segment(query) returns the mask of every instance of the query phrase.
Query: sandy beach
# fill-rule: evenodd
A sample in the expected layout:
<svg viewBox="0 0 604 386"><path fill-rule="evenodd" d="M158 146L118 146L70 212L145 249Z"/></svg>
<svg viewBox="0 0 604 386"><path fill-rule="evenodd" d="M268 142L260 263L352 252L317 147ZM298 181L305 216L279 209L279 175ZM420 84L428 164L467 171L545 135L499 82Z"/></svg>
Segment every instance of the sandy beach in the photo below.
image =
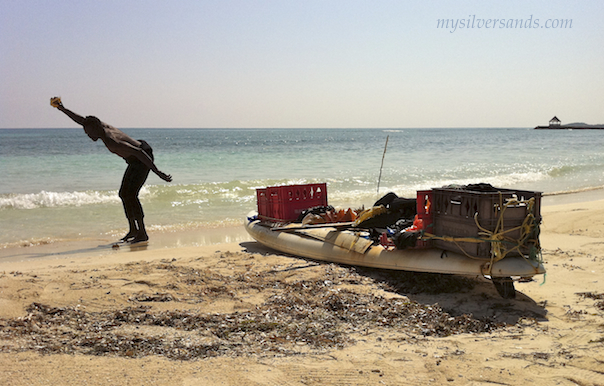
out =
<svg viewBox="0 0 604 386"><path fill-rule="evenodd" d="M541 241L547 276L516 284L517 299L502 299L486 279L394 272L333 265L277 254L246 238L243 228L231 232L228 239L219 238L220 228L204 245L182 246L183 234L151 235L153 242L147 247L114 249L108 240L89 240L4 249L0 254L0 384L5 385L394 385L414 384L487 385L604 385L604 280L601 275L604 258L604 200L594 200L602 192L549 198L542 208L543 219Z"/></svg>

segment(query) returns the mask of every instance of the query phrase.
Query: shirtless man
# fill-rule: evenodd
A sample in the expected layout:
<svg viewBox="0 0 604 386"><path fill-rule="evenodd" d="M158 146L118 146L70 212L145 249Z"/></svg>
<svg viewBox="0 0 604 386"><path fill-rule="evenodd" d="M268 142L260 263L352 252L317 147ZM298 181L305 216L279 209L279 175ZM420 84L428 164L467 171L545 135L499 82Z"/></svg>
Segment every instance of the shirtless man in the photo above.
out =
<svg viewBox="0 0 604 386"><path fill-rule="evenodd" d="M164 181L171 182L173 177L162 172L154 165L152 149L145 141L136 140L114 127L102 122L94 116L83 117L65 108L59 97L51 98L51 105L64 113L74 121L82 126L87 135L94 141L101 139L109 151L125 159L128 164L119 192L129 224L129 232L120 240L135 243L149 240L148 239L143 220L144 215L142 207L138 197L139 192L146 180L150 170L159 176Z"/></svg>

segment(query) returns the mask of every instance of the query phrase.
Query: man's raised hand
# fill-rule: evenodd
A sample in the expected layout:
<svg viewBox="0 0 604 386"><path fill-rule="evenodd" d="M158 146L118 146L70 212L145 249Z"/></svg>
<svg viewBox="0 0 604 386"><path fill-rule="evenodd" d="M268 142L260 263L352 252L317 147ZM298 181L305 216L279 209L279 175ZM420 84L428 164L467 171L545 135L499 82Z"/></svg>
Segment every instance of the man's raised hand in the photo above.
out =
<svg viewBox="0 0 604 386"><path fill-rule="evenodd" d="M61 106L62 106L61 98L59 97L52 97L50 100L50 105L53 107L57 108Z"/></svg>

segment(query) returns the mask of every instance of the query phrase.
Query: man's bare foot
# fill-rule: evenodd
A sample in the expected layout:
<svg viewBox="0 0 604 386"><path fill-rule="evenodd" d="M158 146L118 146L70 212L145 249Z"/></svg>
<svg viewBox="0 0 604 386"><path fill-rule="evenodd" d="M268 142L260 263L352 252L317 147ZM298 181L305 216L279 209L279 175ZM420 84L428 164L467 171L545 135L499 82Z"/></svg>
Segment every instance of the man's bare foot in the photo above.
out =
<svg viewBox="0 0 604 386"><path fill-rule="evenodd" d="M127 241L131 244L148 241L149 239L148 235L146 234L142 235L138 235L131 240Z"/></svg>
<svg viewBox="0 0 604 386"><path fill-rule="evenodd" d="M119 240L123 242L127 242L131 239L132 239L136 238L136 234L132 233L129 232L129 233Z"/></svg>

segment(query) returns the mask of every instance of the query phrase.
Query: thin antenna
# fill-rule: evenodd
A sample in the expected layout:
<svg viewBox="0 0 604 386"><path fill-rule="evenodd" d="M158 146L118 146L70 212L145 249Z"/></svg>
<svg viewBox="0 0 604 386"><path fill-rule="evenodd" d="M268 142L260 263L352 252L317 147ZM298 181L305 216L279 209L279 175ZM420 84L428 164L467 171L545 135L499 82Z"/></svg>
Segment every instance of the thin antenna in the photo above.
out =
<svg viewBox="0 0 604 386"><path fill-rule="evenodd" d="M380 170L377 187L377 193L379 196L380 180L381 182L382 171L384 160L387 148L388 143L389 135L388 135L385 143L384 150L381 163Z"/></svg>

